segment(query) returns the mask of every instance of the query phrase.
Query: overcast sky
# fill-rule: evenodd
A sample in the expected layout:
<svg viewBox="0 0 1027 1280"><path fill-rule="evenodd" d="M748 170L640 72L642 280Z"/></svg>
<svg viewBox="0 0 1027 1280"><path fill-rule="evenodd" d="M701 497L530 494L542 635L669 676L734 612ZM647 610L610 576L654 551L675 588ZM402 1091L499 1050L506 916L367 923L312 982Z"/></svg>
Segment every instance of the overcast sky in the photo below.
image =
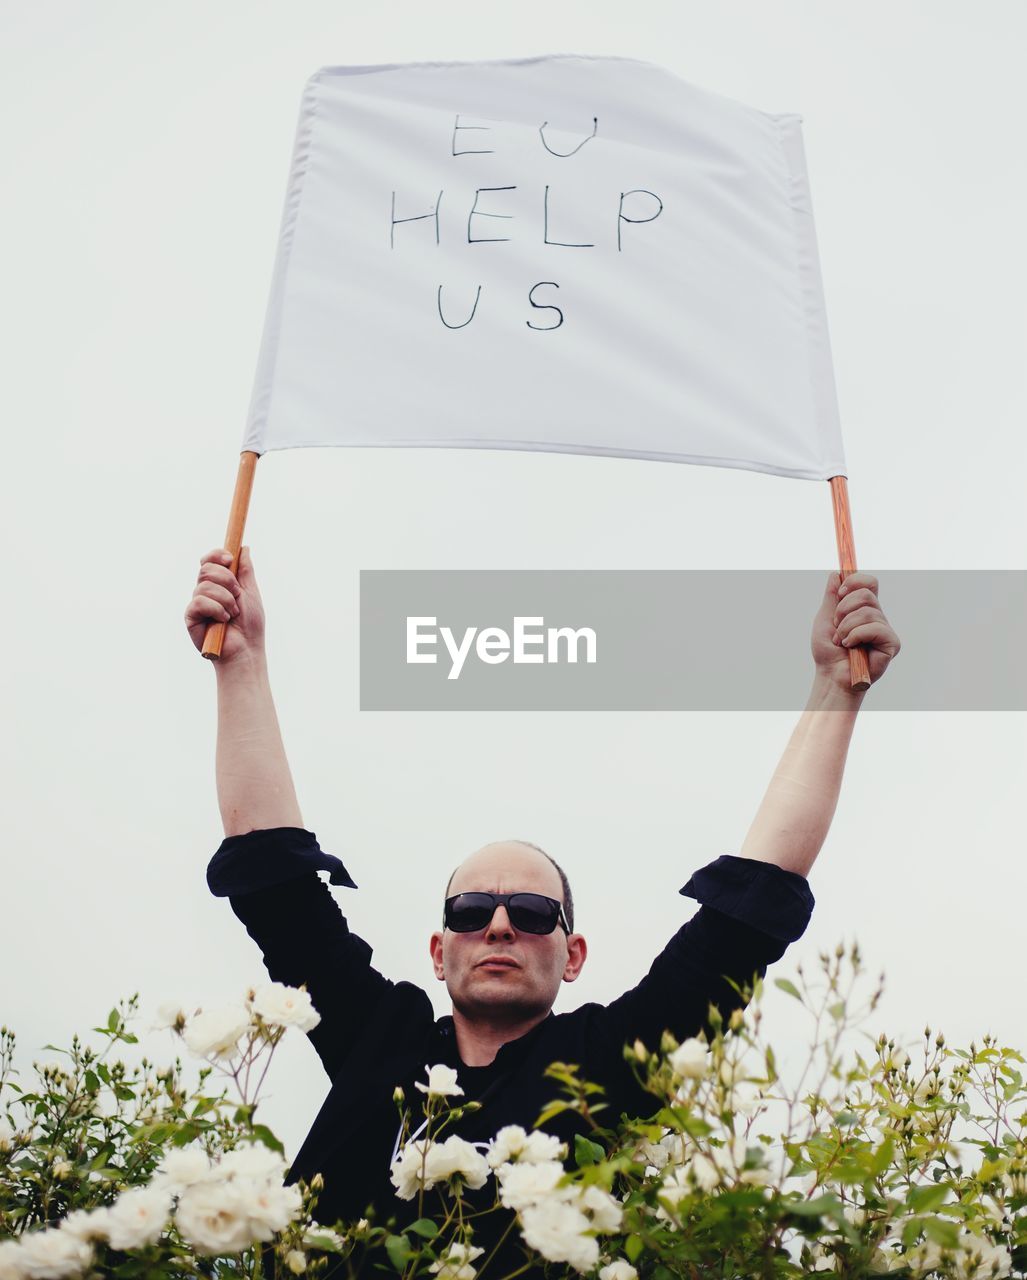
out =
<svg viewBox="0 0 1027 1280"><path fill-rule="evenodd" d="M660 63L694 84L768 111L802 114L861 565L880 575L882 605L899 629L902 602L889 594L889 569L1025 569L1025 297L1024 9L1015 3L682 3L475 3L34 3L0 9L0 252L7 606L3 1018L19 1033L21 1065L98 1021L117 997L138 990L145 1010L172 996L196 1004L228 999L264 974L257 951L224 902L208 896L203 872L221 836L213 782L214 675L190 647L180 620L202 552L221 541L260 339L301 89L319 65L511 57L551 52L623 54ZM828 485L704 467L526 453L340 449L271 454L259 463L248 535L267 607L272 680L306 823L351 868L360 892L335 891L384 973L424 984L445 1010L426 952L448 872L470 851L493 838L522 837L545 846L568 870L591 951L585 972L556 1008L611 998L635 982L694 905L676 892L696 867L739 848L796 718L794 714L371 714L358 711L358 571L370 568L836 568ZM874 713L872 689L856 729L838 815L810 881L818 902L811 926L775 972L855 937L888 990L873 1026L912 1039L927 1021L957 1043L990 1030L1022 1050L1023 781L1027 750L1024 713ZM313 1051L301 1036L281 1049L266 1114L294 1154L328 1086ZM807 1033L777 992L766 1001L782 1051ZM772 618L752 618L753 661ZM162 1062L171 1042L157 1036L145 1046Z"/></svg>

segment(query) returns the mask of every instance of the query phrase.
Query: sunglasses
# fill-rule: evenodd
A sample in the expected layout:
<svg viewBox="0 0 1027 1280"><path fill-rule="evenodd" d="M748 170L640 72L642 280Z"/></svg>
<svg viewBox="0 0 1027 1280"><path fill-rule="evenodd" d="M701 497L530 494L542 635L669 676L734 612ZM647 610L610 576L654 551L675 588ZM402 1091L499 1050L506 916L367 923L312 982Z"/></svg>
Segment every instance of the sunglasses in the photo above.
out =
<svg viewBox="0 0 1027 1280"><path fill-rule="evenodd" d="M488 927L499 904L503 905L514 928L522 932L538 935L551 934L558 925L569 935L570 931L560 902L546 896L530 892L506 894L483 892L466 892L446 899L444 906L444 927L459 933L477 932Z"/></svg>

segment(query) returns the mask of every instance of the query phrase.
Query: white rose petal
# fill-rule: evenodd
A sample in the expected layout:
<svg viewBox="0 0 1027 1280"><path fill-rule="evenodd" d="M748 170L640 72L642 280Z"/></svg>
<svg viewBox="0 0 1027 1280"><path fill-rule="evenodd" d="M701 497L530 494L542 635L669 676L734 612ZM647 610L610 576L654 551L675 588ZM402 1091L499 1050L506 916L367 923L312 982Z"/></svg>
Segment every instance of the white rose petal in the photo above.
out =
<svg viewBox="0 0 1027 1280"><path fill-rule="evenodd" d="M72 1211L60 1224L60 1229L83 1241L100 1240L106 1241L108 1237L108 1222L111 1211L109 1207L102 1207L91 1210L80 1209Z"/></svg>
<svg viewBox="0 0 1027 1280"><path fill-rule="evenodd" d="M210 1180L219 1176L206 1153L201 1148L189 1147L166 1152L153 1177L173 1191L183 1191L186 1187Z"/></svg>
<svg viewBox="0 0 1027 1280"><path fill-rule="evenodd" d="M455 1069L443 1064L426 1067L428 1074L428 1084L416 1083L415 1087L430 1097L463 1096L464 1092L457 1082L457 1073Z"/></svg>
<svg viewBox="0 0 1027 1280"><path fill-rule="evenodd" d="M297 1186L285 1186L262 1179L235 1178L232 1185L240 1191L241 1201L247 1215L252 1236L256 1240L267 1241L277 1232L284 1230L298 1214L302 1204L302 1193Z"/></svg>
<svg viewBox="0 0 1027 1280"><path fill-rule="evenodd" d="M553 1135L538 1130L528 1134L522 1127L514 1125L502 1128L492 1141L487 1156L488 1163L494 1170L506 1163L541 1163L564 1158L567 1153L567 1146Z"/></svg>
<svg viewBox="0 0 1027 1280"><path fill-rule="evenodd" d="M20 1255L20 1244L14 1240L5 1240L0 1243L0 1280L22 1280L23 1274L19 1263Z"/></svg>
<svg viewBox="0 0 1027 1280"><path fill-rule="evenodd" d="M524 1209L521 1218L521 1234L528 1245L550 1261L566 1262L580 1272L585 1272L597 1265L599 1254L598 1241L592 1236L583 1234L592 1228L585 1215L573 1205L560 1200L550 1199Z"/></svg>
<svg viewBox="0 0 1027 1280"><path fill-rule="evenodd" d="M180 1233L199 1253L209 1255L237 1253L248 1247L253 1241L245 1197L241 1188L230 1181L215 1183L203 1183L188 1187L181 1196L175 1216L175 1221Z"/></svg>
<svg viewBox="0 0 1027 1280"><path fill-rule="evenodd" d="M182 1003L173 1001L163 1001L157 1007L153 1019L150 1024L150 1031L160 1031L175 1028L178 1023L183 1023L188 1019Z"/></svg>
<svg viewBox="0 0 1027 1280"><path fill-rule="evenodd" d="M510 1164L501 1166L496 1172L501 1187L500 1200L505 1207L520 1211L551 1197L566 1172L562 1163L551 1161L537 1164Z"/></svg>
<svg viewBox="0 0 1027 1280"><path fill-rule="evenodd" d="M589 1214L593 1228L602 1232L613 1232L620 1228L623 1212L621 1204L610 1194L593 1185L582 1189L578 1197L578 1204Z"/></svg>
<svg viewBox="0 0 1027 1280"><path fill-rule="evenodd" d="M57 1229L46 1229L27 1233L21 1236L17 1253L9 1256L18 1269L18 1273L27 1280L61 1280L65 1277L79 1276L92 1262L92 1250L89 1244L70 1233Z"/></svg>
<svg viewBox="0 0 1027 1280"><path fill-rule="evenodd" d="M253 1009L267 1025L288 1027L294 1026L307 1033L318 1026L321 1020L320 1014L313 1007L309 993L305 990L290 987L278 982L272 982L259 987L254 991L252 1003Z"/></svg>
<svg viewBox="0 0 1027 1280"><path fill-rule="evenodd" d="M122 1193L110 1209L105 1222L105 1228L111 1247L120 1250L129 1250L153 1244L159 1239L170 1218L172 1202L172 1193L167 1187L150 1185L132 1188Z"/></svg>
<svg viewBox="0 0 1027 1280"><path fill-rule="evenodd" d="M443 1142L434 1144L428 1155L428 1174L436 1181L448 1180L459 1173L467 1187L473 1190L480 1189L485 1183L490 1173L489 1166L482 1153L470 1143L456 1135L452 1135Z"/></svg>
<svg viewBox="0 0 1027 1280"><path fill-rule="evenodd" d="M441 1280L474 1280L476 1273L471 1263L485 1252L482 1248L454 1241L439 1259L428 1270L439 1276Z"/></svg>
<svg viewBox="0 0 1027 1280"><path fill-rule="evenodd" d="M683 1078L700 1078L706 1075L709 1069L709 1047L700 1039L693 1037L686 1040L668 1056L668 1061L676 1074Z"/></svg>
<svg viewBox="0 0 1027 1280"><path fill-rule="evenodd" d="M217 1169L222 1177L271 1178L281 1179L284 1175L287 1163L283 1157L262 1144L248 1144L235 1148L221 1156Z"/></svg>
<svg viewBox="0 0 1027 1280"><path fill-rule="evenodd" d="M616 1260L601 1268L599 1272L599 1280L637 1280L637 1271L631 1264L624 1260Z"/></svg>
<svg viewBox="0 0 1027 1280"><path fill-rule="evenodd" d="M187 1024L183 1032L183 1038L190 1052L201 1058L206 1058L212 1055L222 1059L230 1059L235 1053L239 1039L250 1027L250 1016L242 1005L230 1005L207 1011L200 1010Z"/></svg>
<svg viewBox="0 0 1027 1280"><path fill-rule="evenodd" d="M403 1148L391 1167L390 1177L399 1199L410 1200L423 1188L427 1190L434 1186L434 1180L429 1173L427 1163L428 1157L435 1144L426 1139L408 1142Z"/></svg>
<svg viewBox="0 0 1027 1280"><path fill-rule="evenodd" d="M720 1184L721 1174L716 1164L708 1156L698 1151L692 1158L688 1167L695 1182L700 1188L708 1192L713 1190Z"/></svg>

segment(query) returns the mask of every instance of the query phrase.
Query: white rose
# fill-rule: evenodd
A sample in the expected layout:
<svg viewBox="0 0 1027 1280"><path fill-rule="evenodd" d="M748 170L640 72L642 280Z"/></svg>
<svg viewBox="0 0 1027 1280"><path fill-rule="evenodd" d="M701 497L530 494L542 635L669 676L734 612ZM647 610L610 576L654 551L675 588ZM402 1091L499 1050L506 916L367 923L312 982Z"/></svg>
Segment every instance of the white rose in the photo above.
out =
<svg viewBox="0 0 1027 1280"><path fill-rule="evenodd" d="M85 1242L71 1234L58 1229L45 1229L26 1233L20 1237L17 1254L11 1257L21 1276L29 1280L55 1280L80 1275L92 1262L92 1248Z"/></svg>
<svg viewBox="0 0 1027 1280"><path fill-rule="evenodd" d="M108 1206L91 1210L80 1209L72 1211L60 1224L60 1229L84 1241L97 1240L107 1240L108 1222L111 1210Z"/></svg>
<svg viewBox="0 0 1027 1280"><path fill-rule="evenodd" d="M599 1280L637 1280L637 1270L625 1260L615 1260L599 1270Z"/></svg>
<svg viewBox="0 0 1027 1280"><path fill-rule="evenodd" d="M684 1078L700 1078L707 1074L709 1067L709 1059L708 1046L698 1038L693 1037L686 1040L668 1056L668 1061L676 1074Z"/></svg>
<svg viewBox="0 0 1027 1280"><path fill-rule="evenodd" d="M181 1002L165 1001L158 1004L149 1028L152 1031L160 1031L170 1029L181 1029L188 1017Z"/></svg>
<svg viewBox="0 0 1027 1280"><path fill-rule="evenodd" d="M666 1158L657 1168L661 1168L667 1163L681 1165L687 1162L689 1155L688 1140L686 1135L672 1132L667 1132L661 1139L658 1146L666 1152Z"/></svg>
<svg viewBox="0 0 1027 1280"><path fill-rule="evenodd" d="M470 1264L485 1252L482 1248L458 1242L450 1244L441 1258L431 1265L429 1271L439 1276L441 1280L473 1280L476 1274L475 1270Z"/></svg>
<svg viewBox="0 0 1027 1280"><path fill-rule="evenodd" d="M242 1005L229 1005L197 1013L187 1024L183 1032L183 1038L189 1050L198 1057L205 1058L213 1055L222 1059L229 1059L235 1054L238 1041L251 1025L248 1013Z"/></svg>
<svg viewBox="0 0 1027 1280"><path fill-rule="evenodd" d="M500 1166L496 1173L501 1186L500 1198L503 1206L520 1211L550 1197L565 1174L564 1166L558 1162L553 1161L535 1164L512 1164Z"/></svg>
<svg viewBox="0 0 1027 1280"><path fill-rule="evenodd" d="M427 1139L408 1142L401 1151L398 1157L391 1165L390 1177L399 1199L410 1200L422 1189L429 1190L434 1184L434 1180L428 1172L427 1161L434 1143Z"/></svg>
<svg viewBox="0 0 1027 1280"><path fill-rule="evenodd" d="M217 1173L205 1151L195 1146L167 1151L153 1176L173 1191L183 1190L187 1187L217 1177Z"/></svg>
<svg viewBox="0 0 1027 1280"><path fill-rule="evenodd" d="M597 1186L592 1185L583 1188L578 1197L578 1205L589 1214L593 1228L602 1232L613 1232L620 1228L623 1212L621 1204L614 1197Z"/></svg>
<svg viewBox="0 0 1027 1280"><path fill-rule="evenodd" d="M678 1166L672 1168L657 1187L658 1200L669 1202L670 1211L662 1204L657 1208L656 1217L662 1220L671 1221L680 1201L693 1193L693 1187L686 1167Z"/></svg>
<svg viewBox="0 0 1027 1280"><path fill-rule="evenodd" d="M267 1025L287 1027L294 1026L307 1033L319 1025L322 1016L314 1009L309 993L305 990L290 987L278 982L263 984L255 990L252 1002L253 1009Z"/></svg>
<svg viewBox="0 0 1027 1280"><path fill-rule="evenodd" d="M521 1215L521 1234L526 1243L549 1261L566 1262L580 1272L591 1270L598 1262L599 1252L596 1238L583 1234L592 1228L585 1215L573 1205L560 1200L550 1199L525 1209Z"/></svg>
<svg viewBox="0 0 1027 1280"><path fill-rule="evenodd" d="M156 1243L162 1234L171 1214L172 1194L167 1187L149 1185L133 1188L122 1193L110 1209L105 1222L105 1231L112 1247L119 1250L129 1250Z"/></svg>
<svg viewBox="0 0 1027 1280"><path fill-rule="evenodd" d="M688 1167L695 1183L702 1189L708 1192L713 1190L720 1184L721 1176L719 1169L712 1159L698 1151L692 1158Z"/></svg>
<svg viewBox="0 0 1027 1280"><path fill-rule="evenodd" d="M467 1187L473 1190L480 1189L485 1183L490 1173L489 1166L483 1155L473 1145L456 1135L452 1135L443 1142L434 1144L428 1156L428 1173L436 1181L448 1180L459 1173Z"/></svg>
<svg viewBox="0 0 1027 1280"><path fill-rule="evenodd" d="M457 1082L457 1073L455 1069L443 1064L426 1067L428 1074L428 1084L416 1083L416 1088L430 1097L462 1096L464 1092Z"/></svg>
<svg viewBox="0 0 1027 1280"><path fill-rule="evenodd" d="M0 1280L22 1280L23 1274L20 1265L20 1244L15 1240L0 1241Z"/></svg>
<svg viewBox="0 0 1027 1280"><path fill-rule="evenodd" d="M262 1179L235 1178L232 1185L238 1189L248 1218L252 1238L266 1242L277 1232L284 1230L298 1214L302 1204L302 1193L297 1186L285 1186Z"/></svg>
<svg viewBox="0 0 1027 1280"><path fill-rule="evenodd" d="M328 1250L332 1247L339 1250L343 1248L346 1242L346 1236L328 1228L315 1225L308 1228L303 1235L302 1243L308 1247ZM362 1220L366 1228L366 1220Z"/></svg>
<svg viewBox="0 0 1027 1280"><path fill-rule="evenodd" d="M221 1156L217 1169L221 1176L271 1179L284 1177L287 1163L283 1157L262 1144L248 1144L235 1148Z"/></svg>
<svg viewBox="0 0 1027 1280"><path fill-rule="evenodd" d="M238 1253L253 1243L245 1197L241 1188L229 1181L216 1183L202 1183L188 1187L180 1197L175 1216L175 1223L183 1238L195 1248L198 1253L209 1255Z"/></svg>
<svg viewBox="0 0 1027 1280"><path fill-rule="evenodd" d="M568 1148L556 1136L535 1130L529 1135L522 1127L514 1125L502 1128L492 1141L487 1156L488 1163L494 1170L504 1163L541 1163L564 1158Z"/></svg>

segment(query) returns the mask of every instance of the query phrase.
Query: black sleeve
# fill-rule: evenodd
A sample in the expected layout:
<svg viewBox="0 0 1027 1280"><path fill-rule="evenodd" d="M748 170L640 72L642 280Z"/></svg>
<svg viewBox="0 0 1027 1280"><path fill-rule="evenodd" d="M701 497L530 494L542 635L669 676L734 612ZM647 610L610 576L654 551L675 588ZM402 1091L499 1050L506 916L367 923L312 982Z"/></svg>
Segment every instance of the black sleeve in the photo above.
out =
<svg viewBox="0 0 1027 1280"><path fill-rule="evenodd" d="M274 828L226 838L212 858L207 871L207 883L214 896L228 896L232 909L262 951L265 966L272 980L296 987L304 984L322 1021L308 1035L333 1080L350 1052L359 1029L366 1024L378 1002L391 992L394 985L371 966L372 949L350 930L328 886L317 876L317 870L329 870L331 883L356 887L340 860L321 851L314 834L299 828Z"/></svg>
<svg viewBox="0 0 1027 1280"><path fill-rule="evenodd" d="M744 1003L726 979L751 987L755 975L764 976L768 965L781 958L788 945L804 933L815 902L805 878L768 863L726 855L696 872L680 892L698 899L702 908L676 933L639 984L606 1007L607 1031L626 1044L638 1038L651 1050L658 1049L662 1033L667 1028L680 1041L705 1029L709 1036L708 1005L716 1005L726 1022L731 1011Z"/></svg>

